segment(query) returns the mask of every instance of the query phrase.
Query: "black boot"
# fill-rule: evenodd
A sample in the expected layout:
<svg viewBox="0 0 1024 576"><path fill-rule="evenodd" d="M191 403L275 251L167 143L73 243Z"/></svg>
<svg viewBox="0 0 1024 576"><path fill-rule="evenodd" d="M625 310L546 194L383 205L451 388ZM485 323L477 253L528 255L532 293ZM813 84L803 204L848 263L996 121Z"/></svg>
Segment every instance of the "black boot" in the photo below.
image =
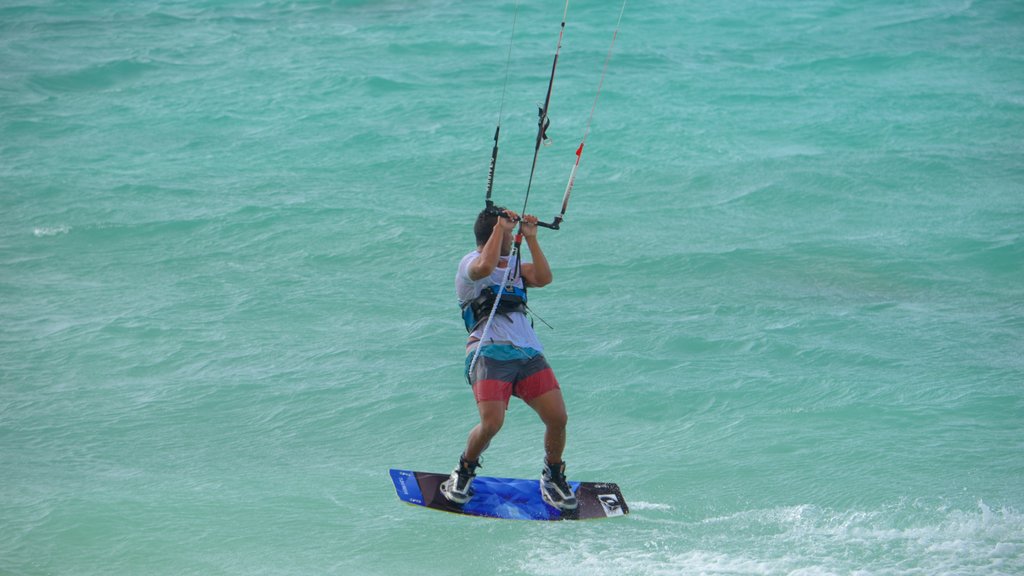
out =
<svg viewBox="0 0 1024 576"><path fill-rule="evenodd" d="M547 503L561 510L574 510L578 504L575 494L565 478L565 463L563 462L554 465L548 464L546 460L540 483L542 496Z"/></svg>
<svg viewBox="0 0 1024 576"><path fill-rule="evenodd" d="M472 498L474 492L472 488L472 482L476 475L475 471L480 465L479 460L471 462L466 460L464 454L460 458L459 466L452 473L448 480L444 481L441 485L440 489L443 495L450 501L457 504L464 504Z"/></svg>

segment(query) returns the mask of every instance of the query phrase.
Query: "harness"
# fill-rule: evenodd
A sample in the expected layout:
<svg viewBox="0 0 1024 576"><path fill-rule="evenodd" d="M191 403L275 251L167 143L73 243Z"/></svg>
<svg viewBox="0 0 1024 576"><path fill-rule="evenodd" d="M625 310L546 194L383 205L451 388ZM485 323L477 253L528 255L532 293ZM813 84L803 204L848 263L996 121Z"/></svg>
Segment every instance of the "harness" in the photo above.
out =
<svg viewBox="0 0 1024 576"><path fill-rule="evenodd" d="M526 289L515 286L508 286L492 285L483 289L480 295L466 303L462 304L462 316L468 333L472 333L481 323L487 319L497 298L498 302L496 313L507 317L514 312L527 313L527 294Z"/></svg>

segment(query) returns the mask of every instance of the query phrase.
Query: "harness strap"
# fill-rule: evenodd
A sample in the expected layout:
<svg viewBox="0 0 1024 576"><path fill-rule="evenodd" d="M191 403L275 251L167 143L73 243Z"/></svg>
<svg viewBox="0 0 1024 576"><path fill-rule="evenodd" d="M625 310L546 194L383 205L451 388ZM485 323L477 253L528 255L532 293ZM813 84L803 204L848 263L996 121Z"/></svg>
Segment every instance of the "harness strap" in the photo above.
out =
<svg viewBox="0 0 1024 576"><path fill-rule="evenodd" d="M496 285L484 289L478 297L462 305L462 314L467 331L471 334L486 317L497 299L497 308L496 313L507 316L514 312L527 313L527 294L525 288L513 287L511 291L502 289Z"/></svg>

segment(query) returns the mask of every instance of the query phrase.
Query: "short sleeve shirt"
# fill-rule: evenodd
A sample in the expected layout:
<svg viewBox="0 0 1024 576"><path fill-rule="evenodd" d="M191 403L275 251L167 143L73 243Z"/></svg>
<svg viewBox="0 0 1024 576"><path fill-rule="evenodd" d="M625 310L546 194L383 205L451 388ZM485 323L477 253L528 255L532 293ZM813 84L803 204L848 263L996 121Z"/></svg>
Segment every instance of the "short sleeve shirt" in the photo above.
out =
<svg viewBox="0 0 1024 576"><path fill-rule="evenodd" d="M486 342L483 344L500 343L511 344L520 348L530 348L543 353L543 348L528 317L523 312L513 312L508 314L495 314L493 321L487 330ZM469 266L481 253L475 250L462 258L455 280L455 287L460 306L478 297L486 287L501 285L506 273L506 267L500 267L503 263L507 266L515 266L515 259L505 260L504 256L490 276L474 281L469 278ZM481 340L486 322L479 324L470 336L470 339ZM522 277L515 277L512 284L520 289L524 287ZM515 274L514 268L510 274Z"/></svg>

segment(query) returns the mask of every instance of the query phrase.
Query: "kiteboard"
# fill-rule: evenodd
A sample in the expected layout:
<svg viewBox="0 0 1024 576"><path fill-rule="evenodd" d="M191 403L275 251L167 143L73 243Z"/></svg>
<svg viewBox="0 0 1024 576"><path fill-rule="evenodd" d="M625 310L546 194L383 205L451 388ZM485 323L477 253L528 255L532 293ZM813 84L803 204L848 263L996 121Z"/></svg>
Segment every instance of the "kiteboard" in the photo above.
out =
<svg viewBox="0 0 1024 576"><path fill-rule="evenodd" d="M545 502L540 492L539 479L521 479L478 476L473 481L474 496L465 504L458 504L450 501L440 492L440 484L448 478L448 474L391 469L390 474L398 496L403 502L436 510L465 515L490 518L549 521L594 519L623 516L630 512L617 484L569 481L577 497L578 505L576 510L562 511Z"/></svg>

